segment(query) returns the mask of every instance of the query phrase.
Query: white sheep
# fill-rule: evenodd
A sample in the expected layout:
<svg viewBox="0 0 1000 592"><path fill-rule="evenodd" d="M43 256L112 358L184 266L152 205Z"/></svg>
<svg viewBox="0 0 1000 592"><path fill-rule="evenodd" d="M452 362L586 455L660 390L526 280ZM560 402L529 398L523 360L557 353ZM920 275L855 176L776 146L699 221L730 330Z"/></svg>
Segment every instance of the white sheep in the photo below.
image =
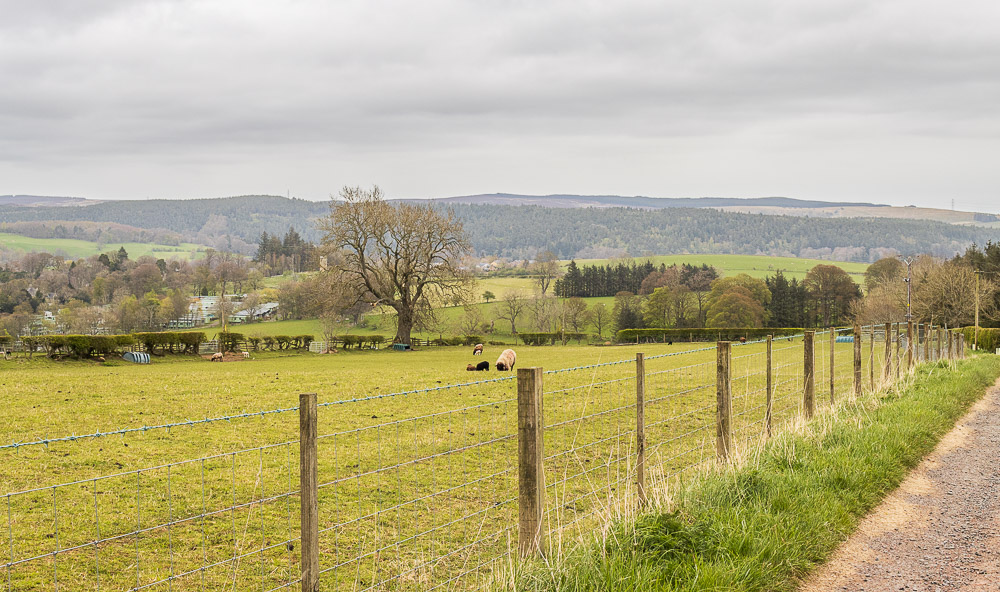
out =
<svg viewBox="0 0 1000 592"><path fill-rule="evenodd" d="M498 358L495 364L497 371L509 371L513 370L516 360L516 354L514 350L510 349L505 349Z"/></svg>

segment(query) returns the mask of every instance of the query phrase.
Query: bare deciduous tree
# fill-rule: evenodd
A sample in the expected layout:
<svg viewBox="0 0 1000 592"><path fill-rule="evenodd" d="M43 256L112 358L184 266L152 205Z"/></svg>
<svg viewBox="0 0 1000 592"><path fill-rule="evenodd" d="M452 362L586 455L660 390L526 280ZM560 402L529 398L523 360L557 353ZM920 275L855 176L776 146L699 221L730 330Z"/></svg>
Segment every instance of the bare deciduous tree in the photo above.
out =
<svg viewBox="0 0 1000 592"><path fill-rule="evenodd" d="M534 276L542 296L544 296L553 281L561 275L561 269L556 255L550 251L544 251L538 255L531 267L531 271Z"/></svg>
<svg viewBox="0 0 1000 592"><path fill-rule="evenodd" d="M603 331L610 321L611 313L604 303L597 303L591 308L592 317L592 321L598 333L598 337L603 337Z"/></svg>
<svg viewBox="0 0 1000 592"><path fill-rule="evenodd" d="M320 221L319 226L324 232L324 244L344 252L341 271L358 293L367 295L371 302L386 305L395 310L397 330L394 342L410 344L412 331L422 310L431 310L430 301L442 301L453 294L468 290L470 275L460 267L461 258L470 248L460 221L451 212L444 214L430 207L407 204L393 205L386 202L380 189L376 186L369 191L357 187L345 187L340 194L341 201L333 201L329 215Z"/></svg>
<svg viewBox="0 0 1000 592"><path fill-rule="evenodd" d="M516 322L518 318L524 310L526 305L526 299L521 293L514 291L508 291L502 297L497 308L497 319L508 320L511 324L511 333L517 335Z"/></svg>

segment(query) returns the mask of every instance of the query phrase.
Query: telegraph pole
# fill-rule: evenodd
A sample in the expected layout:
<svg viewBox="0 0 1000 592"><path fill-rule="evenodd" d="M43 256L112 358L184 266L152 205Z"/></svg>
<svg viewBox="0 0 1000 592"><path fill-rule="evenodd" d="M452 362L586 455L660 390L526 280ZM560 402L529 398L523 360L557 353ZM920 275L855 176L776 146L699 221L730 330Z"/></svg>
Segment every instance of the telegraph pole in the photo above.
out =
<svg viewBox="0 0 1000 592"><path fill-rule="evenodd" d="M907 265L907 276L904 281L905 281L907 288L906 319L909 323L912 319L911 304L911 264L914 260L910 257L907 257L901 260Z"/></svg>
<svg viewBox="0 0 1000 592"><path fill-rule="evenodd" d="M975 322L974 343L973 350L978 352L979 315L980 303L980 292L979 287L980 275L980 271L975 271L976 282L975 293Z"/></svg>

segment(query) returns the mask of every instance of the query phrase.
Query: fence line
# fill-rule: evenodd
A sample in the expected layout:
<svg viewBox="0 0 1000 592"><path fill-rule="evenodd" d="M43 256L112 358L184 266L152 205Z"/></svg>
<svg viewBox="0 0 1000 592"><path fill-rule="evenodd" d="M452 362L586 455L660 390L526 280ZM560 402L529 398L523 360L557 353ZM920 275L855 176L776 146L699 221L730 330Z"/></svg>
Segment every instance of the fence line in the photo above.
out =
<svg viewBox="0 0 1000 592"><path fill-rule="evenodd" d="M299 411L301 433L277 443L8 493L0 497L7 524L0 531L0 569L8 590L48 587L85 590L210 589L220 588L398 590L484 589L503 576L518 555L558 555L582 540L593 540L614 520L631 514L649 498L660 496L673 480L716 460L718 440L721 459L738 458L810 409L806 396L810 372L817 389L817 407L853 393L859 376L866 391L887 386L921 362L962 358L964 337L929 326L836 328L802 335L731 344L555 370L519 369L519 375L320 403L311 395L296 407L2 446L11 448ZM380 421L344 429L340 417L368 409L353 404L378 401ZM468 401L456 407L420 406L431 401L402 396L431 393L437 402ZM811 341L813 359L802 357Z"/></svg>

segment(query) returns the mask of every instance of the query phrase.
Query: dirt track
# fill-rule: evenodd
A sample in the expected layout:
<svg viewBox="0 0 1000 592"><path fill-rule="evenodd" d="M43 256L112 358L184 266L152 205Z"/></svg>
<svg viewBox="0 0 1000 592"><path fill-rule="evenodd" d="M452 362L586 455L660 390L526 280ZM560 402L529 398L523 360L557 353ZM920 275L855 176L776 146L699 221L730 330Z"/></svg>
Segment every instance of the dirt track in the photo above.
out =
<svg viewBox="0 0 1000 592"><path fill-rule="evenodd" d="M858 531L838 549L833 558L800 587L800 592L887 591L925 592L948 591L1000 591L1000 384L1000 380L970 411L896 491L860 524Z"/></svg>

